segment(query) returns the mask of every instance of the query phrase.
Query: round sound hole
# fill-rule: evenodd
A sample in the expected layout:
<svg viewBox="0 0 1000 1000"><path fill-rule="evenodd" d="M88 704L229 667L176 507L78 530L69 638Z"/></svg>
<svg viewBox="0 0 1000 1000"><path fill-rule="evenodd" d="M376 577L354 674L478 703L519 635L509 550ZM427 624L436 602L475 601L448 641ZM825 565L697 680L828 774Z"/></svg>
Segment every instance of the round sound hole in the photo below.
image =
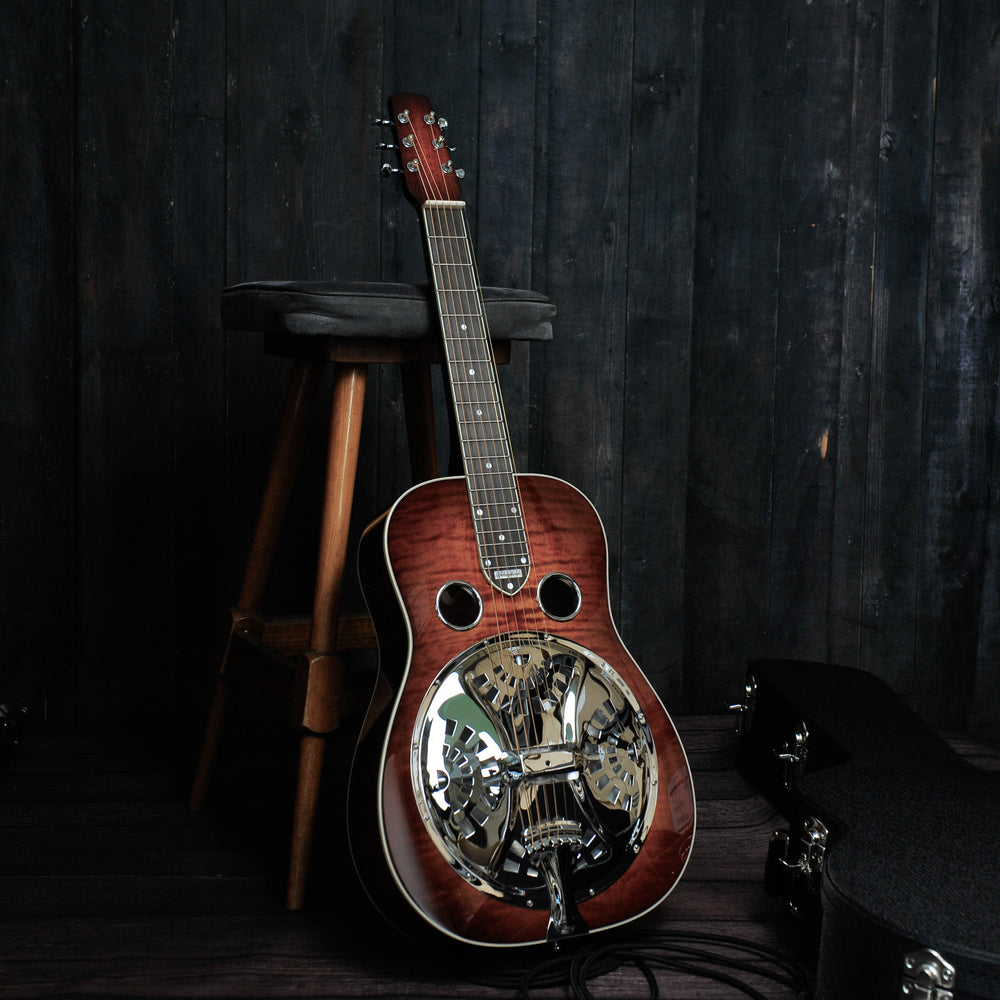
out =
<svg viewBox="0 0 1000 1000"><path fill-rule="evenodd" d="M543 577L538 586L538 602L543 611L551 618L558 621L566 621L575 617L580 608L582 599L580 589L572 578L560 572L554 572Z"/></svg>
<svg viewBox="0 0 1000 1000"><path fill-rule="evenodd" d="M437 614L444 623L455 630L468 630L478 624L483 612L482 600L478 592L466 581L454 580L444 585L438 592L436 599Z"/></svg>

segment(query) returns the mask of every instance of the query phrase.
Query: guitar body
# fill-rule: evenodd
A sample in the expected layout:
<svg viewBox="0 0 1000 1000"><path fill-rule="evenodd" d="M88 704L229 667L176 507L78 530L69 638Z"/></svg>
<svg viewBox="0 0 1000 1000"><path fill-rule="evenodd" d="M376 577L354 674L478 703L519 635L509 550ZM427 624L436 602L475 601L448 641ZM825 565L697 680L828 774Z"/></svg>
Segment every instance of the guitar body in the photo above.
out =
<svg viewBox="0 0 1000 1000"><path fill-rule="evenodd" d="M412 489L366 531L359 554L362 583L379 639L381 676L375 694L352 771L349 804L351 848L359 874L374 903L391 922L410 930L430 926L464 942L495 946L531 944L617 926L648 912L670 892L686 865L695 831L694 795L686 755L668 714L622 643L609 611L605 536L598 515L584 496L561 479L518 474L522 514L531 540L531 580L555 582L553 591L527 587L512 597L497 591L483 575L464 478L437 479Z"/></svg>

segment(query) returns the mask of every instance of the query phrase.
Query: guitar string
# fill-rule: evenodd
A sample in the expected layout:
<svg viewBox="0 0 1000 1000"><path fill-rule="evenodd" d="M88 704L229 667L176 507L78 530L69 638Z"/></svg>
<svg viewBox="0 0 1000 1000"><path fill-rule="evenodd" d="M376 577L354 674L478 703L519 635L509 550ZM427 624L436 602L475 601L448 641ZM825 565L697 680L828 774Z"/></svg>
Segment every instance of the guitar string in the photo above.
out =
<svg viewBox="0 0 1000 1000"><path fill-rule="evenodd" d="M551 672L537 664L534 674L527 670L522 685L522 711L526 726L530 724L530 733L526 728L525 741L531 747L537 749L545 744L545 733L539 727L543 721L542 705L551 696L548 687ZM535 785L533 803L539 839L536 848L544 847L545 827L542 816L548 822L555 814L555 800L558 796L556 786L549 783ZM507 422L502 411L502 397L499 390L499 378L491 355L491 384L494 389L497 426L507 450L505 458L508 465L509 484L514 487L516 481ZM510 498L504 498L504 506L511 502L515 507L509 512L523 519L519 491L512 489ZM530 606L523 586L514 598L514 608L523 612ZM462 245L466 247L474 266L474 249L467 239ZM485 313L480 294L479 308L485 318ZM493 588L494 601L504 600L496 596L498 588ZM539 709L536 713L533 702L537 698ZM526 621L526 614L522 613L522 629ZM478 290L478 281L474 280L470 283ZM488 334L482 344L489 346ZM516 546L512 545L513 555L517 555ZM526 526L522 521L522 530L526 532Z"/></svg>
<svg viewBox="0 0 1000 1000"><path fill-rule="evenodd" d="M493 440L506 448L504 454L496 455L484 445L481 434L462 433L463 461L466 466L467 482L473 482L470 463L477 466L480 496L470 499L470 509L475 533L477 509L483 509L485 518L497 534L496 506L486 506L483 495L493 500L501 490L509 492L509 498L503 498L504 508L510 503L515 529L519 524L520 550L528 559L525 575L530 576L531 562L527 530L516 478L508 427L503 407L485 312L464 212L460 205L451 211L437 211L431 206L425 206L425 219L430 237L432 231L437 231L438 284L444 293L443 298L450 292L457 307L455 316L446 317L442 308L443 327L456 326L463 318L479 320L472 324L480 335L477 340L469 333L467 321L462 324L467 337L452 331L451 346L459 345L459 351L453 351L453 365L463 365L470 376L480 375L479 366L486 366L488 378L456 381L456 371L451 371L453 391L459 383L469 386L468 400L455 399L456 419L474 424L476 415L484 416L482 423L495 425L497 436ZM509 635L520 620L522 628L526 627L525 579L515 594L512 603L508 604L503 593L490 582L491 600L495 624L499 627L502 607L506 631ZM548 818L556 814L549 799L550 786L546 783L541 786L541 796L537 785L533 799L538 830L538 847L542 848L545 832L540 820L543 809ZM524 739L538 747L544 734L538 732L529 686L524 678L522 714L526 722L530 722L533 732L530 738L526 728ZM425 155L428 168L423 175L431 186L424 191L435 200L446 201L446 187L431 166L434 157ZM519 550L516 539L505 540L502 535L492 539L491 551L506 551L505 565L509 569ZM451 231L445 234L443 244L440 236L444 227L430 225L431 219L440 215L451 224ZM469 255L468 261L457 260L449 254L453 249L465 247ZM485 463L496 459L502 467L500 471L484 475ZM551 696L549 671L540 671L545 683L544 701ZM484 384L493 387L493 393L485 399L477 387ZM413 128L415 148L421 152L419 129ZM457 281L463 267L467 271L470 282ZM476 455L469 454L469 446L474 443L482 451ZM479 357L470 350L477 342L481 348ZM543 692L536 688L541 710ZM515 742L520 750L520 738L515 729ZM455 220L462 224L462 232L455 229ZM497 549L496 542L503 540L505 544ZM500 479L506 480L502 488L497 485ZM482 539L477 534L477 550ZM494 671L503 666L493 663Z"/></svg>
<svg viewBox="0 0 1000 1000"><path fill-rule="evenodd" d="M474 475L473 464L479 471L482 466L482 456L469 454L471 445L476 442L475 436L466 433L467 428L462 426L483 401L476 399L476 387L458 376L457 365L469 365L468 344L452 335L445 338L446 364L451 365L451 383L463 452L463 463L466 468L467 482L480 491L486 487L481 475ZM432 267L435 263L435 249L437 262L435 277L444 299L450 291L454 296L455 289L450 286L455 271L447 265L455 263L451 253L455 249L454 232L448 234L452 239L440 239L443 228L437 221L442 218L449 220L454 216L425 204L425 219L430 243ZM421 129L411 120L414 147L418 155L418 168L423 165L420 179L427 200L447 201L447 179L438 175L436 157L423 148ZM493 619L498 629L500 624L500 608L495 589L490 585ZM439 309L446 334L455 332L448 327L456 321L448 315L443 302L439 300ZM494 674L497 678L502 667L491 647L488 654ZM511 631L511 621L506 618L508 603L502 602L507 632ZM476 534L474 501L470 496L470 514ZM521 737L515 728L513 733L516 748L521 751ZM480 539L477 534L477 552ZM463 391L463 386L467 386L469 391ZM467 308L455 311L467 312ZM433 238L437 234L436 246Z"/></svg>
<svg viewBox="0 0 1000 1000"><path fill-rule="evenodd" d="M499 504L507 499L501 496L513 478L513 461L509 449L502 455L485 443L483 430L492 430L494 436L500 431L499 396L495 372L487 364L487 328L480 295L473 304L471 288L478 286L473 269L464 214L457 208L429 208L431 228L437 235L438 280L448 306L445 325L451 327L450 346L454 364L453 381L467 475L475 496L469 497L474 529L485 534L476 539L484 544L480 556L498 558L505 546L497 546ZM521 720L511 719L515 747L522 752L540 741L529 732L528 725L535 727L526 677L514 677L510 705L519 705ZM490 582L489 586L495 631L500 628L501 615L507 635L518 625L516 614L522 599L521 587L511 603ZM527 819L540 829L542 804L536 796L527 800ZM504 669L499 644L489 650L495 677ZM489 473L487 463L497 462L501 469ZM454 251L470 253L469 261L455 255ZM516 815L524 814L520 795ZM475 520L482 510L482 521Z"/></svg>
<svg viewBox="0 0 1000 1000"><path fill-rule="evenodd" d="M496 426L501 442L507 447L504 456L496 456L504 467L502 473L506 480L505 487L510 493L510 501L513 505L514 523L520 523L522 551L528 553L528 539L523 517L523 510L516 484L513 459L505 417L502 410L502 401L499 391L499 384L488 334L484 306L475 273L475 264L466 231L459 233L454 230L454 219L465 224L464 213L459 209L457 215L452 212L437 212L428 205L425 210L430 217L443 214L446 219L452 222L452 231L448 233L443 247L439 245L438 259L441 264L437 276L440 288L452 292L461 307L457 311L462 316L478 315L481 336L479 342L484 349L482 359L472 360L474 356L469 353L470 337L459 337L451 340L453 345L457 342L465 351L464 355L456 353L454 364L485 364L490 377L486 384L494 386L492 398L486 400L492 421ZM512 631L511 620L508 616L508 609L512 607L515 626L518 618L525 622L524 587L526 579L518 589L513 604L509 605L497 595L497 588L490 584L491 597L494 610L494 620L499 628L501 617L498 604L503 607L503 614L508 634ZM466 447L462 453L466 463L467 480L471 481L469 461L474 461L478 470L479 487L492 497L497 493L497 475L483 476L484 454L470 455ZM519 686L523 692L522 712L525 722L531 722L533 741L536 748L541 742L541 735L538 731L531 702L531 692L526 682ZM456 416L461 420L463 407L472 409L468 414L470 421L484 400L477 396L477 386L484 383L476 378L470 385L469 399L461 402L456 399ZM472 281L449 289L448 284L456 278L460 270L449 265L459 263L467 267ZM457 262L439 251L445 248L449 251L460 246L467 248L470 258L468 262ZM438 189L440 180L431 167L423 173L431 186L430 194L439 196L447 192ZM518 555L513 539L498 550L507 549L507 555ZM474 435L465 434L463 444L468 445L474 443L481 446L481 440ZM542 806L535 794L536 818L539 822L539 833L544 831L540 823ZM548 801L547 786L543 786L546 814L551 816L552 810ZM420 149L419 130L414 128L414 141L419 153ZM469 298L473 293L477 300L475 313L470 307ZM470 506L475 527L476 510L470 497ZM488 507L490 521L495 520L495 509ZM524 739L531 743L531 738L525 729ZM515 740L519 748L520 738L515 730ZM500 537L492 540L494 549ZM475 292L467 288L465 284L471 284ZM457 323L456 318L450 317L451 324ZM427 157L428 166L435 158ZM484 503L481 495L476 502ZM488 483L494 484L492 491L488 487ZM461 243L456 241L457 236L463 239ZM443 228L431 226L439 232ZM530 553L529 555L528 572L530 572ZM447 200L438 196L435 200ZM494 663L495 672L499 665Z"/></svg>
<svg viewBox="0 0 1000 1000"><path fill-rule="evenodd" d="M483 319L484 343L489 355L491 381L494 391L500 432L507 449L508 474L512 494L509 502L514 503L516 516L521 519L525 549L528 545L527 526L523 519L523 509L517 486L508 425L504 414L498 374L489 347L490 343L485 321L485 309L482 303L479 283L475 276L474 249L470 240L466 239L463 245L467 248L473 270L473 284L479 296L479 306ZM531 727L530 735L526 730L525 739L530 747L537 749L545 745L545 732L539 728L544 717L542 706L550 697L551 670L538 663L534 675L528 672L522 689L524 718ZM538 832L537 849L543 848L546 831L545 823L557 815L556 804L558 793L556 784L544 782L535 786L533 801ZM540 612L530 604L525 585L521 587L514 599L514 608L520 612L521 628L526 628L529 610L537 617ZM492 588L494 601L503 599L496 596L499 588ZM538 700L539 711L534 711L533 698ZM529 552L529 573L534 564ZM529 681L535 685L533 690Z"/></svg>
<svg viewBox="0 0 1000 1000"><path fill-rule="evenodd" d="M519 492L516 487L516 476L507 422L503 413L498 374L490 351L481 294L477 291L479 309L483 317L483 336L479 342L481 349L488 352L490 381L493 394L488 400L494 411L492 417L498 434L507 452L500 457L503 467L499 476L506 479L498 484L496 475L489 478L498 496L494 530L504 526L509 514L513 515L515 527L518 520L523 536L521 551L526 551L528 542ZM545 735L541 728L543 716L535 710L534 699L541 701L544 695L538 684L544 683L547 675L541 664L531 663L518 679L526 749L543 746ZM534 785L528 798L529 819L534 819L537 841L528 848L539 849L543 846L546 822L553 817L553 786L547 783ZM525 579L510 602L498 587L492 588L492 602L513 608L516 628L523 630L527 623L528 600ZM509 568L514 568L514 562L520 553L513 539L508 546L504 563ZM470 241L464 244L473 261L474 251ZM473 280L472 284L478 289L478 281ZM503 516L497 516L502 505Z"/></svg>
<svg viewBox="0 0 1000 1000"><path fill-rule="evenodd" d="M446 232L441 224L429 227L438 234L438 283L446 294L450 293L456 303L458 316L443 316L446 326L456 324L461 316L480 317L481 332L486 335L486 319L476 281L464 284L455 284L460 267L466 267L475 280L474 265L466 232L455 229L454 220L464 223L464 214L457 205L456 212L438 209L434 206L426 206L425 210L431 218L439 217L451 223L450 231ZM475 412L487 406L499 432L503 429L499 392L490 401L483 398L478 387L484 380L459 378L456 369L461 366L467 369L470 364L486 364L488 374L496 382L488 339L482 360L469 353L468 346L474 342L471 335L463 336L453 329L445 347L452 347L452 379L453 393L457 387L456 417L464 424L474 423ZM478 503L490 514L485 520L494 529L495 513L482 499L482 494L493 496L497 491L498 473L484 474L485 461L483 453L473 454L470 447L465 447L463 453L468 480L480 495ZM427 162L425 191L430 199L442 201L457 201L446 197L447 178L437 176L435 157L424 152L424 157ZM464 245L469 249L470 259L465 261L455 258L451 251ZM463 446L480 445L479 437L471 434L463 434ZM513 462L508 447L504 460L508 467L509 482L513 483ZM479 300L473 310L470 300L471 291L466 285L471 283ZM475 530L476 507L469 496ZM416 131L414 141L421 152L421 137ZM494 599L495 618L499 627L500 617ZM507 631L512 628L504 606ZM468 386L463 398L461 387ZM496 548L494 538L491 548Z"/></svg>
<svg viewBox="0 0 1000 1000"><path fill-rule="evenodd" d="M477 424L477 415L482 415L481 427L498 435L506 450L502 453L486 445L483 434L468 433L465 438L469 460L476 471L479 489L474 508L484 509L484 529L495 534L503 525L504 518L498 517L499 504L506 506L514 474L513 459L503 425L496 371L487 355L488 345L485 315L473 267L463 213L438 209L434 214L443 215L449 224L445 248L464 250L470 254L470 260L452 257L459 267L445 269L442 275L442 285L450 279L456 302L456 313L472 322L473 330L457 335L456 361L473 380L458 379L458 385L469 389L464 404L470 424ZM516 678L514 690L521 717L521 728L513 730L518 749L526 750L542 743L532 702L531 674ZM498 629L502 615L508 635L524 623L524 602L523 587L510 600L491 583L490 596ZM527 802L527 818L542 830L542 815L551 813L548 796L535 793ZM514 539L499 547L492 538L488 552L517 555ZM502 467L492 474L484 471L487 460L494 460ZM464 270L472 280L458 280ZM503 670L503 664L495 663L494 669ZM445 231L445 225L438 225L437 231ZM488 368L485 373L479 371L480 366ZM475 376L489 374L489 379Z"/></svg>

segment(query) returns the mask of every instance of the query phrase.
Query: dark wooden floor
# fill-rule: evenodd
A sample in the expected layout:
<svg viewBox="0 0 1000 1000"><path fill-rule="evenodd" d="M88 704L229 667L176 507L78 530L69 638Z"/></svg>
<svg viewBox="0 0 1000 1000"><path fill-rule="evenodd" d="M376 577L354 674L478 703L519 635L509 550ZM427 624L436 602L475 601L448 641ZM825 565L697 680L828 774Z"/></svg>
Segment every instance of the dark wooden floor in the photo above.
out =
<svg viewBox="0 0 1000 1000"><path fill-rule="evenodd" d="M158 741L143 742L112 732L28 731L18 753L0 774L0 993L1 997L424 997L475 998L516 997L516 974L551 955L505 951L474 955L442 943L420 947L401 940L371 913L346 861L338 811L348 747L332 743L308 909L290 914L282 905L291 749L282 738L238 738L229 742L207 808L198 814L185 809L189 756ZM697 778L699 827L695 853L682 884L652 916L598 941L622 940L652 949L665 932L689 931L730 935L777 948L808 966L809 958L802 933L763 891L761 874L768 836L781 820L735 771L732 719L709 717L678 720ZM658 974L663 995L704 998L740 996L732 986L664 971ZM625 964L592 983L595 997L647 996L641 974ZM752 981L766 997L794 997L784 986L754 977ZM535 997L570 997L566 985L541 988Z"/></svg>

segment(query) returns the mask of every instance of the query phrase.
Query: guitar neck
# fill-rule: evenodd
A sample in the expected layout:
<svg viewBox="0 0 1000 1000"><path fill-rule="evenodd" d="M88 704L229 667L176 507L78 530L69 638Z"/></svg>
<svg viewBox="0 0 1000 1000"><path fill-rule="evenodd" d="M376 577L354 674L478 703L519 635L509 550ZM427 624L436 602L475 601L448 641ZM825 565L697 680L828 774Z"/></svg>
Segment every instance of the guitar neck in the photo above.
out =
<svg viewBox="0 0 1000 1000"><path fill-rule="evenodd" d="M530 559L509 436L474 257L468 233L464 201L426 201L421 208L444 344L445 357L481 565L488 580L497 590L509 595L517 593L527 580Z"/></svg>

